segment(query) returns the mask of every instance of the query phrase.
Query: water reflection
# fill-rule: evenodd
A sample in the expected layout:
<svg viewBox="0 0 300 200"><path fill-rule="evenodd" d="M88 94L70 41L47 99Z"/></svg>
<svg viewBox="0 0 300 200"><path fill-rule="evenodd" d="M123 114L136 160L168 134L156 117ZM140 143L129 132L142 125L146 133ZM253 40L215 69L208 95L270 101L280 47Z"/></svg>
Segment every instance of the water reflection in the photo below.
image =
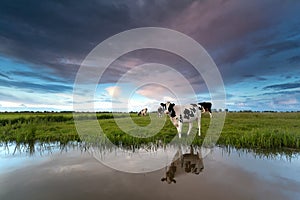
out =
<svg viewBox="0 0 300 200"><path fill-rule="evenodd" d="M87 152L92 149L103 156L107 155L108 152L114 152L121 151L129 154L137 152L156 152L163 149L165 152L169 149L178 150L177 154L173 157L175 157L172 161L176 158L180 159L180 156L187 147L185 147L178 145L165 145L161 143L153 143L141 145L136 145L124 146L120 145L118 146L106 144L106 143L97 145L84 142L72 141L66 142L31 142L27 143L7 142L0 142L0 155L17 155L15 154L33 156L37 155L51 154L55 152L67 152L71 150L79 150L82 152ZM290 161L295 158L298 158L300 154L300 149L251 149L237 148L229 146L219 146L222 150L222 154L231 154L231 152L236 152L241 155L248 154L252 154L255 158L259 159L263 159L278 160L282 159ZM187 146L191 151L189 154L201 152L201 148L197 145ZM213 150L214 148L208 149Z"/></svg>
<svg viewBox="0 0 300 200"><path fill-rule="evenodd" d="M42 199L46 200L61 199L67 200L86 199L175 199L179 200L198 197L205 199L299 199L300 177L300 162L299 155L295 154L291 160L283 160L276 157L258 157L252 152L216 147L206 158L201 148L196 146L187 146L175 147L178 151L173 159L165 168L149 173L134 174L121 172L107 167L101 164L89 154L89 145L75 142L66 144L54 143L34 143L34 151L29 150L32 146L25 144L18 144L17 149L15 143L1 144L0 151L0 199ZM115 149L108 148L101 148L105 160L107 150L114 153ZM123 156L130 159L130 149ZM154 152L161 148L145 148ZM176 170L171 173L170 169L175 166ZM135 147L134 151L141 151L140 148ZM161 178L166 179L162 183Z"/></svg>
<svg viewBox="0 0 300 200"><path fill-rule="evenodd" d="M88 146L83 143L74 141L70 142L38 142L22 143L10 142L0 143L0 149L1 147L0 154L1 156L6 155L11 155L13 156L17 154L20 155L25 155L34 156L38 155L43 156L41 155L46 155L58 152L67 152L74 149L83 151L87 151L88 150Z"/></svg>
<svg viewBox="0 0 300 200"><path fill-rule="evenodd" d="M203 159L201 155L201 150L198 148L193 147L195 146L190 146L189 152L188 153L184 153L184 151L182 147L178 150L171 165L167 167L167 170L164 177L160 179L162 180L160 181L167 182L168 184L172 183L176 183L177 182L175 178L179 176L184 175L190 173L197 175L199 175L202 171L204 168Z"/></svg>

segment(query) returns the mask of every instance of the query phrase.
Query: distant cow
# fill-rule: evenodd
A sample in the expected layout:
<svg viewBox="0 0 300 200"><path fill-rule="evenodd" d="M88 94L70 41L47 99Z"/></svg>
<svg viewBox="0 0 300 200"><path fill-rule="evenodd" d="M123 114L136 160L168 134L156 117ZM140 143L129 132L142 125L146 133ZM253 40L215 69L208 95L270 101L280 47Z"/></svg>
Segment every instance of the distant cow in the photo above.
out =
<svg viewBox="0 0 300 200"><path fill-rule="evenodd" d="M148 112L147 108L145 108L141 110L138 114L138 116L146 116L147 114L147 110Z"/></svg>
<svg viewBox="0 0 300 200"><path fill-rule="evenodd" d="M200 102L202 103L198 103L198 105L201 105L202 109L202 113L209 112L210 116L211 119L212 115L212 110L211 112L212 103L208 102Z"/></svg>
<svg viewBox="0 0 300 200"><path fill-rule="evenodd" d="M160 108L159 106L157 110L158 116L158 117L162 117L164 113L164 109L161 105Z"/></svg>
<svg viewBox="0 0 300 200"><path fill-rule="evenodd" d="M199 137L201 134L201 109L202 109L201 105L193 104L186 105L180 106L173 103L167 102L168 103L163 103L159 104L164 108L165 108L165 114L168 114L170 117L170 119L174 125L177 129L179 136L180 139L183 125L183 123L189 123L189 128L187 134L188 136L193 126L193 122L197 120L198 124L198 131Z"/></svg>
<svg viewBox="0 0 300 200"><path fill-rule="evenodd" d="M201 154L202 153L196 152L198 153L194 153L193 147L191 145L190 153L181 154L183 153L180 149L175 156L176 159L175 159L167 169L165 176L161 179L161 181L165 181L170 184L172 183L176 183L175 177L178 177L185 174L190 173L198 175L203 171L204 167L203 160Z"/></svg>

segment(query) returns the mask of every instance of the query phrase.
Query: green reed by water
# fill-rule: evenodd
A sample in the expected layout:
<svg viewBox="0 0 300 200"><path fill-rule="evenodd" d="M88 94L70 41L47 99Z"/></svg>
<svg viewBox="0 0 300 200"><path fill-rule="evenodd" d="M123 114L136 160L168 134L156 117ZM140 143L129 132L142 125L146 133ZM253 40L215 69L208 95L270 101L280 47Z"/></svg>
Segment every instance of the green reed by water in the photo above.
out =
<svg viewBox="0 0 300 200"><path fill-rule="evenodd" d="M267 149L272 150L285 149L300 150L300 113L227 113L225 123L221 134L217 143L218 145L249 149ZM74 118L72 113L0 113L0 142L32 143L37 142L53 142L58 141L62 143L66 143L70 141L82 141L101 142L98 136L93 133L93 129L88 129L84 135L78 135L74 122ZM150 143L155 144L159 143L166 144L173 140L177 133L176 129L172 124L168 118L158 118L154 112L151 116L152 120L148 117L138 117L136 113L129 114L119 113L114 114L110 113L97 113L97 115L85 114L75 115L76 120L90 128L90 124L93 119L97 119L105 135L109 141L116 145L131 146L146 144ZM203 114L201 128L202 136L196 136L193 141L193 145L201 145L208 129L210 120L207 114ZM118 119L121 124L124 120L124 124L129 128L127 129L136 134L130 135L124 132L116 123L115 119ZM165 119L165 123L159 132L154 135L151 131L152 128L156 128ZM197 133L197 126L195 122L192 132ZM184 125L183 133L187 131L187 125ZM132 118L133 124L126 123ZM185 138L183 134L182 141ZM148 125L153 122L152 126Z"/></svg>

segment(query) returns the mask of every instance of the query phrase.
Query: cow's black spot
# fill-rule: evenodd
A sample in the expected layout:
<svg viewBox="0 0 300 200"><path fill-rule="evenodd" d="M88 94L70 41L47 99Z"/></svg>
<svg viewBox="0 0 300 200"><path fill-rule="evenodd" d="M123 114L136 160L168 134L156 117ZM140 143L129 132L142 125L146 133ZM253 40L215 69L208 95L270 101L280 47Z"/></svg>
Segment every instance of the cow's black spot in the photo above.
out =
<svg viewBox="0 0 300 200"><path fill-rule="evenodd" d="M179 121L182 123L183 122L182 115L180 113L180 117Z"/></svg>
<svg viewBox="0 0 300 200"><path fill-rule="evenodd" d="M184 109L184 113L183 111L184 117L185 119L189 119L190 117L190 110L186 109Z"/></svg>
<svg viewBox="0 0 300 200"><path fill-rule="evenodd" d="M185 119L189 119L195 117L196 108L194 107L192 108L188 108L190 109L185 108L183 112L184 116Z"/></svg>
<svg viewBox="0 0 300 200"><path fill-rule="evenodd" d="M170 112L169 110L170 116L171 117L175 117L176 115L175 110L173 108Z"/></svg>
<svg viewBox="0 0 300 200"><path fill-rule="evenodd" d="M173 103L169 105L168 110L170 114L169 113L170 117L175 117L176 115L174 108L175 104Z"/></svg>
<svg viewBox="0 0 300 200"><path fill-rule="evenodd" d="M196 111L195 107L191 108L190 107L191 113L191 115L192 113L194 117L194 114Z"/></svg>

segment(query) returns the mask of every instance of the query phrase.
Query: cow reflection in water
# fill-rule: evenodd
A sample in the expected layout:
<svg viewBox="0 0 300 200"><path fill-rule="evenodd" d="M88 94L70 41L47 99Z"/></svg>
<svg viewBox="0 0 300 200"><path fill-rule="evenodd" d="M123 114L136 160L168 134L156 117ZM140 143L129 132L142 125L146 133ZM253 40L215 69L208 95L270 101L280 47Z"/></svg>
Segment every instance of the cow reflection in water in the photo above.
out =
<svg viewBox="0 0 300 200"><path fill-rule="evenodd" d="M182 150L180 150L176 153L175 158L176 158L167 169L167 171L165 175L165 177L161 178L161 181L165 181L170 184L173 183L171 182L176 183L176 182L175 178L181 175L187 174L188 173L192 173L198 175L201 173L204 168L203 161L201 154L197 150L197 153L194 152L194 149L191 145L190 152L191 153L188 153L182 154Z"/></svg>

